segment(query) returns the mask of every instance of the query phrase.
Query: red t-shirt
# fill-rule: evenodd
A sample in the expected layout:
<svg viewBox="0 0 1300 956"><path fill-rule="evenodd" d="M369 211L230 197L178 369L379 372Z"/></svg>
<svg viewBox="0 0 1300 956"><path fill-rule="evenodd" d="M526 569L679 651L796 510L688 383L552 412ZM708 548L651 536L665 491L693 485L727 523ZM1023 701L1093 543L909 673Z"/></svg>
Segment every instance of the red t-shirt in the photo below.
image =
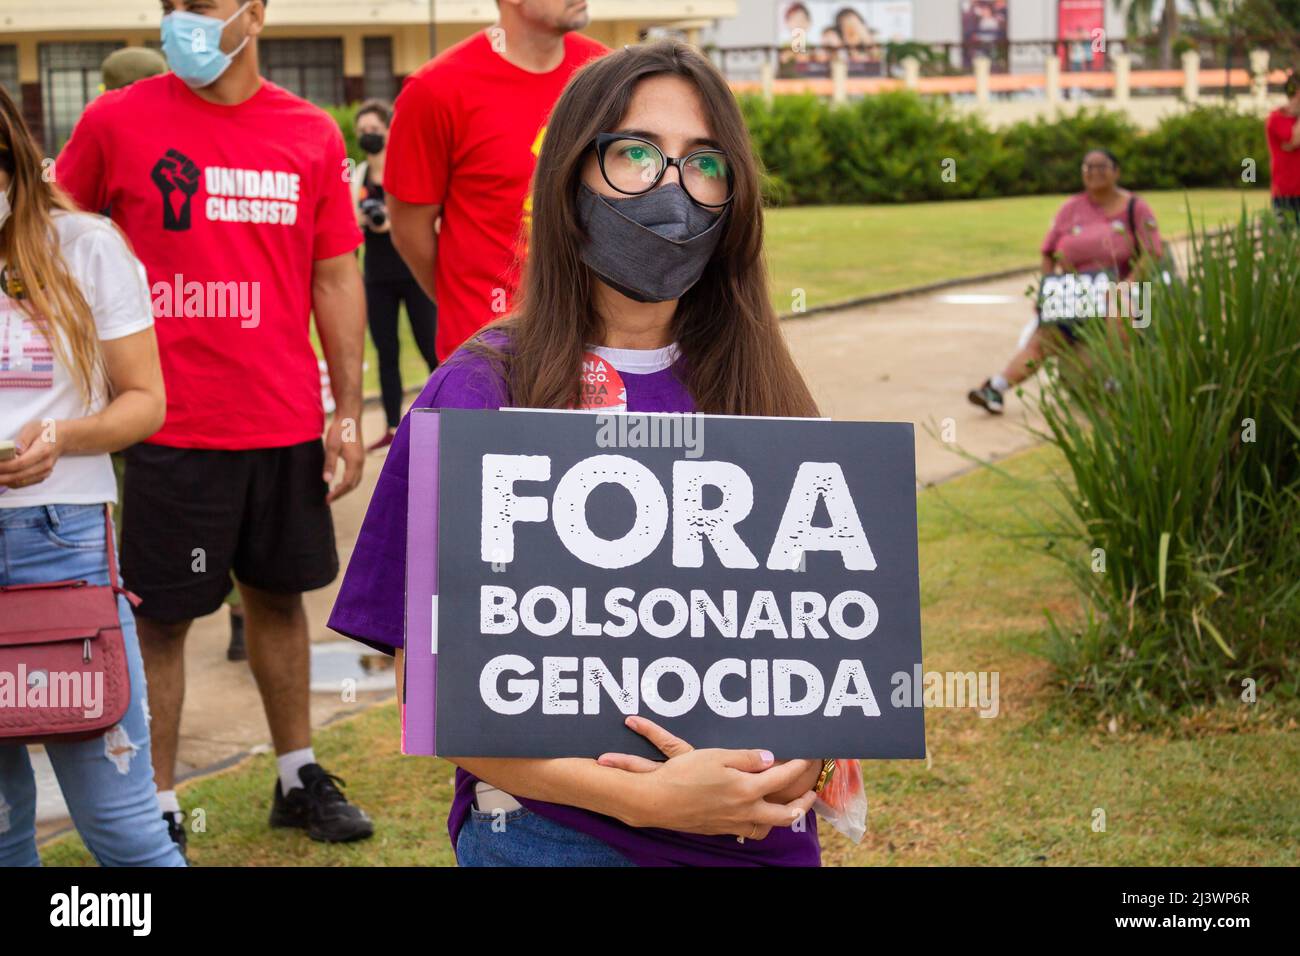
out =
<svg viewBox="0 0 1300 956"><path fill-rule="evenodd" d="M1135 252L1134 236L1128 220L1127 203L1114 215L1108 215L1083 192L1070 197L1061 207L1041 246L1042 254L1058 256L1067 271L1081 273L1108 272L1121 281L1128 277ZM1133 223L1146 251L1158 259L1163 253L1163 247L1154 213L1142 197L1134 197Z"/></svg>
<svg viewBox="0 0 1300 956"><path fill-rule="evenodd" d="M385 190L404 203L442 205L434 279L438 310L436 351L443 360L478 329L508 311L518 280L517 260L523 257L522 241L529 225L529 189L547 120L569 77L586 62L609 51L601 44L573 32L565 36L565 57L559 68L544 74L531 73L511 64L494 50L486 32L479 32L440 54L409 77L396 101L385 167Z"/></svg>
<svg viewBox="0 0 1300 956"><path fill-rule="evenodd" d="M1298 118L1278 108L1271 112L1266 122L1266 132L1271 160L1271 194L1276 197L1300 197L1300 150L1283 151L1282 144L1289 142Z"/></svg>
<svg viewBox="0 0 1300 956"><path fill-rule="evenodd" d="M327 113L269 82L239 106L216 105L201 98L171 73L101 95L86 109L56 163L56 181L87 211L109 210L147 269L167 396L166 422L149 441L164 446L234 450L288 446L320 437L323 427L319 365L310 337L312 263L351 252L363 241L351 203L346 153L339 127Z"/></svg>

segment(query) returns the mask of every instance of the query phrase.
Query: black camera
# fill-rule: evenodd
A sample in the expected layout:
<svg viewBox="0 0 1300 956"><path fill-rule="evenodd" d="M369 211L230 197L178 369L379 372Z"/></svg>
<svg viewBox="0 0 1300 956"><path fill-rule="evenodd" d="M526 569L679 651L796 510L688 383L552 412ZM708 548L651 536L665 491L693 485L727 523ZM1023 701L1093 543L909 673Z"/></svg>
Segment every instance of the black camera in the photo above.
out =
<svg viewBox="0 0 1300 956"><path fill-rule="evenodd" d="M382 200L377 198L366 198L360 202L360 210L370 225L376 229L383 227L387 220L387 214L385 206Z"/></svg>

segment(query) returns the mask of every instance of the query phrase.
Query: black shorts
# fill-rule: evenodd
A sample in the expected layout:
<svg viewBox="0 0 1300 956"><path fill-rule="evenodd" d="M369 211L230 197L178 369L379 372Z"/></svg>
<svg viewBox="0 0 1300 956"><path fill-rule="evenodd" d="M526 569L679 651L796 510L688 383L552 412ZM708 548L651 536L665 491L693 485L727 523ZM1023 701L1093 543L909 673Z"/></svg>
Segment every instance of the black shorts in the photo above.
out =
<svg viewBox="0 0 1300 956"><path fill-rule="evenodd" d="M231 572L241 582L263 591L294 594L324 587L337 577L339 564L323 472L325 451L319 439L288 447L233 451L176 448L142 443L125 452L121 564L126 587L142 599L137 614L166 623L194 619L218 610L231 588Z"/></svg>
<svg viewBox="0 0 1300 956"><path fill-rule="evenodd" d="M1063 340L1064 344L1072 346L1080 343L1081 339L1078 329L1078 322L1043 322L1040 318L1038 323L1039 327L1057 335Z"/></svg>

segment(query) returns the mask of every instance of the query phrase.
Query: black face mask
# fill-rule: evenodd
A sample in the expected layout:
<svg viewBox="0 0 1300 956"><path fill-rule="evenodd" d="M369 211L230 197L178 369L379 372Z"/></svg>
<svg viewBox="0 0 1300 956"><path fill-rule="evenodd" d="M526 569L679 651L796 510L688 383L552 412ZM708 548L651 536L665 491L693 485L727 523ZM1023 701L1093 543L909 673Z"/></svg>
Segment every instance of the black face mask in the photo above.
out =
<svg viewBox="0 0 1300 956"><path fill-rule="evenodd" d="M578 198L578 217L589 238L582 251L582 259L602 280L623 294L639 302L662 302L680 298L700 279L720 240L726 215L695 204L678 184L670 183L639 196L619 198L598 194L582 183Z"/></svg>
<svg viewBox="0 0 1300 956"><path fill-rule="evenodd" d="M384 149L386 139L384 134L380 133L365 133L358 136L358 145L364 152L370 155L376 155Z"/></svg>

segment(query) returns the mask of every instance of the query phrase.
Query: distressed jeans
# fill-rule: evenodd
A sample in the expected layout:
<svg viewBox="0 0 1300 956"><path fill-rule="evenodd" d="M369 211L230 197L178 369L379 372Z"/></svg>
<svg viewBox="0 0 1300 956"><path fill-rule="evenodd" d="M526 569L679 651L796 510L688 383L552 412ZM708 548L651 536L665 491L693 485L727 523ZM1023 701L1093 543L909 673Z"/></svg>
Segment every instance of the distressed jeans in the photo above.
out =
<svg viewBox="0 0 1300 956"><path fill-rule="evenodd" d="M102 866L185 866L184 859L169 836L157 800L150 755L145 676L133 614L126 599L118 597L131 687L130 705L122 721L101 736L84 741L46 745L46 749L74 823L86 846ZM49 506L0 509L0 586L83 579L98 586L108 583L103 505ZM35 841L36 784L26 745L0 742L0 866L39 866Z"/></svg>

